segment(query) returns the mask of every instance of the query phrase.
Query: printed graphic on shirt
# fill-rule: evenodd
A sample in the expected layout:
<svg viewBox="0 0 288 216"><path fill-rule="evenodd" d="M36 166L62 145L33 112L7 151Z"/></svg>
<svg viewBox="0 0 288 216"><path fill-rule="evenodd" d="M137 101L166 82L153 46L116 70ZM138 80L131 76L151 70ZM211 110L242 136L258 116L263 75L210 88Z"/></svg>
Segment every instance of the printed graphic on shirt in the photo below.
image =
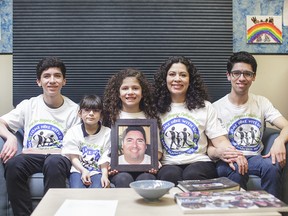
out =
<svg viewBox="0 0 288 216"><path fill-rule="evenodd" d="M179 117L176 119L172 119L164 123L162 129L160 133L160 138L163 145L166 151L171 155L177 155L185 153L191 154L195 152L198 148L198 143L200 136L199 131L197 127L191 120L184 118Z"/></svg>
<svg viewBox="0 0 288 216"><path fill-rule="evenodd" d="M83 146L81 150L82 154L82 158L81 163L82 161L82 166L88 170L89 171L96 171L100 172L101 171L97 163L100 158L100 151L98 149L96 150L86 147L88 146Z"/></svg>
<svg viewBox="0 0 288 216"><path fill-rule="evenodd" d="M64 134L62 132L59 128L54 125L48 124L38 124L33 127L29 130L28 136L27 145L26 143L27 148L35 147L40 148L61 148L62 146L62 142Z"/></svg>
<svg viewBox="0 0 288 216"><path fill-rule="evenodd" d="M232 124L229 129L228 134L229 139L233 146L235 146L238 150L247 151L253 151L257 152L260 148L260 141L262 136L261 131L261 122L256 119L250 118L241 118Z"/></svg>
<svg viewBox="0 0 288 216"><path fill-rule="evenodd" d="M83 146L81 149L82 154L82 158L81 162L84 168L85 168L89 171L101 171L97 163L100 158L100 152L97 148L97 150L90 148L86 147L88 146Z"/></svg>

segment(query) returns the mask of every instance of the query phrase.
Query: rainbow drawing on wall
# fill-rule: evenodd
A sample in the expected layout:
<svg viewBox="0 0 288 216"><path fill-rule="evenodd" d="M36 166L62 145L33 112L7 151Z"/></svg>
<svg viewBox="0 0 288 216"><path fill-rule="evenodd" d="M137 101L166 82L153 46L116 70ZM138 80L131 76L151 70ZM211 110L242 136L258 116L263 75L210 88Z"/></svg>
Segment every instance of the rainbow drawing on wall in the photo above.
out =
<svg viewBox="0 0 288 216"><path fill-rule="evenodd" d="M281 44L282 42L282 17L280 16L248 16L246 17L247 25L247 43L276 43Z"/></svg>

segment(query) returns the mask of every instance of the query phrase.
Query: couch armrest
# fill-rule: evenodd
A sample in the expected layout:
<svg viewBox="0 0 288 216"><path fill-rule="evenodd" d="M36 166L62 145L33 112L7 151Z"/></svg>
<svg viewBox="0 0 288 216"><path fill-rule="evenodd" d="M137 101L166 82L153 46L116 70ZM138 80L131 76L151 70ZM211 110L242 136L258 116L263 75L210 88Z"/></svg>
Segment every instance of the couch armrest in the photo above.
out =
<svg viewBox="0 0 288 216"><path fill-rule="evenodd" d="M264 143L264 148L262 152L262 155L264 155L268 153L270 149L274 142L275 138L279 135L280 131L280 130L272 128L266 128L262 138L263 145ZM282 200L286 203L288 204L288 183L287 185L288 179L288 164L286 163L285 167L283 168L282 179ZM288 161L288 144L286 144L286 161L287 163Z"/></svg>
<svg viewBox="0 0 288 216"><path fill-rule="evenodd" d="M17 147L17 153L16 153L17 155L21 153L23 148L23 141L24 131L22 130L18 130L20 131L17 131L15 135L17 137L18 143L17 141L18 147L17 145L18 149Z"/></svg>
<svg viewBox="0 0 288 216"><path fill-rule="evenodd" d="M262 152L262 155L264 155L268 153L270 149L273 144L276 137L278 137L278 136L280 132L280 130L272 128L266 128L263 135L262 139L263 145L264 143L264 148Z"/></svg>
<svg viewBox="0 0 288 216"><path fill-rule="evenodd" d="M0 159L0 215L12 215L12 210L8 201L8 198L6 186L6 181L4 177L4 167L2 159ZM23 133L24 132L20 131L15 134L17 138L18 146L17 153L15 154L18 154L22 152L23 144L22 146L23 140ZM0 136L0 151L1 151L5 142L5 140L3 140Z"/></svg>

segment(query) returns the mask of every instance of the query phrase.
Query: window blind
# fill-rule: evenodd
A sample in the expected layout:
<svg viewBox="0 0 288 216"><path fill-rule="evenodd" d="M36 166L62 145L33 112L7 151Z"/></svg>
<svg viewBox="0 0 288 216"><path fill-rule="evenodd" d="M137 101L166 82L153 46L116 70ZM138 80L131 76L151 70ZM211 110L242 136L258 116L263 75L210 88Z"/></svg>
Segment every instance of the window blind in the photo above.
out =
<svg viewBox="0 0 288 216"><path fill-rule="evenodd" d="M222 0L117 0L50 0L46 1L38 0L13 0L13 102L15 106L22 100L40 94L43 90L36 85L36 65L41 58L47 56L58 56L65 62L67 69L67 84L63 89L63 94L78 102L84 94L97 94L102 96L106 84L111 75L126 67L133 67L142 71L151 82L153 82L153 76L160 65L169 57L173 55L183 55L192 59L199 70L208 88L212 101L224 96L229 90L230 86L226 79L225 72L227 59L233 51L232 8L232 1Z"/></svg>

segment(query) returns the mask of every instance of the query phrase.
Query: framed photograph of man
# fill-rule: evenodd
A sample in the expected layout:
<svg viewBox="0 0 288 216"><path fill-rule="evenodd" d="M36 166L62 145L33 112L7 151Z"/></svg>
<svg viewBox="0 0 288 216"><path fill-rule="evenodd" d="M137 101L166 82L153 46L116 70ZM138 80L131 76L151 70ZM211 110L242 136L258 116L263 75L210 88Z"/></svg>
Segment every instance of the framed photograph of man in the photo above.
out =
<svg viewBox="0 0 288 216"><path fill-rule="evenodd" d="M151 168L158 169L158 136L157 121L153 119L118 119L111 129L111 168L120 171L147 171L151 169Z"/></svg>

